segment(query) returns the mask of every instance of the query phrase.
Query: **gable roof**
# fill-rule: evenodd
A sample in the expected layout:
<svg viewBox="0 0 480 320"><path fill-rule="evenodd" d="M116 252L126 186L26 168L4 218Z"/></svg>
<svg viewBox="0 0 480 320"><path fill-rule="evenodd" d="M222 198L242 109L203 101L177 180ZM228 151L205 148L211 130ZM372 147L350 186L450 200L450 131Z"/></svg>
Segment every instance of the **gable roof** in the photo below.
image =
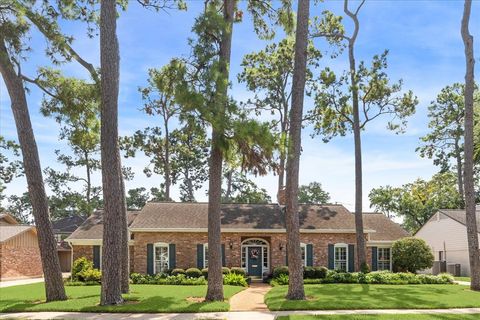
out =
<svg viewBox="0 0 480 320"><path fill-rule="evenodd" d="M397 240L401 238L410 236L410 234L398 224L393 221L382 213L363 213L363 217L364 227L375 230L375 233L370 233L370 241L393 241Z"/></svg>
<svg viewBox="0 0 480 320"><path fill-rule="evenodd" d="M439 212L462 224L466 226L466 211L462 209L457 209L459 210L453 209L440 209ZM480 229L480 210L476 210L476 219L477 225Z"/></svg>
<svg viewBox="0 0 480 320"><path fill-rule="evenodd" d="M0 213L0 225L6 225L4 224L11 225L17 225L19 224L17 220L10 214L6 212L2 213Z"/></svg>
<svg viewBox="0 0 480 320"><path fill-rule="evenodd" d="M152 229L207 229L208 223L208 203L186 203L164 202L150 202L145 205L131 225L131 230ZM285 218L284 207L277 204L221 204L221 229L230 229L285 230ZM342 205L299 205L300 229L317 230L355 230L354 216Z"/></svg>
<svg viewBox="0 0 480 320"><path fill-rule="evenodd" d="M2 243L12 238L30 230L36 233L36 229L34 226L24 225L0 225L0 243Z"/></svg>
<svg viewBox="0 0 480 320"><path fill-rule="evenodd" d="M53 221L52 222L52 226L55 234L56 233L71 233L75 231L86 219L85 217L77 215L74 215L66 217Z"/></svg>
<svg viewBox="0 0 480 320"><path fill-rule="evenodd" d="M96 239L102 239L103 235L103 210L97 210L85 220L71 235L66 238L66 240L77 239L87 239L91 240ZM139 211L127 211L127 221L128 227L132 222Z"/></svg>

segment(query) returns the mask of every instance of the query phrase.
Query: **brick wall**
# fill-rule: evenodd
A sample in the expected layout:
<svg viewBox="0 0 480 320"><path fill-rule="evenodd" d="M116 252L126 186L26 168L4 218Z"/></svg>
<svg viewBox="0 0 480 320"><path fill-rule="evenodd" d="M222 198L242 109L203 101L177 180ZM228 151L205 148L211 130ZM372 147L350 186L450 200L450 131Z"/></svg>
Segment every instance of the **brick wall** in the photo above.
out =
<svg viewBox="0 0 480 320"><path fill-rule="evenodd" d="M43 275L40 253L38 247L18 247L6 245L0 245L0 277L2 280L9 279L15 279L33 277L38 277Z"/></svg>
<svg viewBox="0 0 480 320"><path fill-rule="evenodd" d="M208 240L207 233L165 233L139 232L134 235L135 241L134 245L135 249L133 263L133 268L134 272L147 273L147 244L160 242L167 243L174 243L176 246L176 267L185 269L191 267L196 267L197 263L197 244L207 243ZM286 265L286 234L270 233L265 233L260 235L255 233L224 233L222 236L222 242L225 246L226 265L229 267L237 267L241 266L241 244L243 240L250 238L260 238L265 240L269 243L270 265L271 269L276 266ZM325 234L301 234L301 242L313 245L313 261L315 266L328 266L328 244L343 243L352 244L356 244L355 234ZM369 250L369 259L371 259L371 250Z"/></svg>
<svg viewBox="0 0 480 320"><path fill-rule="evenodd" d="M91 245L72 245L73 257L73 261L81 257L84 257L91 261L93 261L93 246ZM130 272L133 272L134 258L135 257L134 252L134 247L129 245Z"/></svg>

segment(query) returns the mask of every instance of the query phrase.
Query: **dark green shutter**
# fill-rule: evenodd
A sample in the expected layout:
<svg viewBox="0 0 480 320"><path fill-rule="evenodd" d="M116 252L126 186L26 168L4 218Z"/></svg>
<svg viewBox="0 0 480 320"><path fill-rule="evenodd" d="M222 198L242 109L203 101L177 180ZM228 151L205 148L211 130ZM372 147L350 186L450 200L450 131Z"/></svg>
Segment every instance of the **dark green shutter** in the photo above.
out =
<svg viewBox="0 0 480 320"><path fill-rule="evenodd" d="M147 244L147 274L152 275L154 274L154 251L153 244Z"/></svg>
<svg viewBox="0 0 480 320"><path fill-rule="evenodd" d="M204 245L202 244L197 244L197 268L201 270L202 269L204 268Z"/></svg>
<svg viewBox="0 0 480 320"><path fill-rule="evenodd" d="M333 270L334 268L334 261L335 257L334 256L335 254L334 249L334 245L332 244L328 244L328 269Z"/></svg>
<svg viewBox="0 0 480 320"><path fill-rule="evenodd" d="M100 269L101 264L100 261L100 246L98 245L94 245L93 248L93 267L97 269Z"/></svg>
<svg viewBox="0 0 480 320"><path fill-rule="evenodd" d="M348 272L354 272L355 270L355 254L354 249L355 251L355 247L353 244L349 244L348 247Z"/></svg>
<svg viewBox="0 0 480 320"><path fill-rule="evenodd" d="M309 266L313 266L313 245L311 244L307 244L306 247L306 265Z"/></svg>
<svg viewBox="0 0 480 320"><path fill-rule="evenodd" d="M377 247L372 247L372 264L371 262L372 271L377 271L378 269L377 260L377 256L378 252Z"/></svg>
<svg viewBox="0 0 480 320"><path fill-rule="evenodd" d="M222 262L222 266L225 267L226 267L226 261L225 248L225 244L222 244L221 246Z"/></svg>
<svg viewBox="0 0 480 320"><path fill-rule="evenodd" d="M169 244L169 269L173 269L176 268L176 249L175 244Z"/></svg>

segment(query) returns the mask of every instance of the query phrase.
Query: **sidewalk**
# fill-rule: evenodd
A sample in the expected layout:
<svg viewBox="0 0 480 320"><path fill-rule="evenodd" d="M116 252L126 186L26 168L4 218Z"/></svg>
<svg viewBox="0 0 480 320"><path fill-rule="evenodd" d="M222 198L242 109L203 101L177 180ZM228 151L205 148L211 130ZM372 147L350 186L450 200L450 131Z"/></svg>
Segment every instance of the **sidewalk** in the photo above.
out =
<svg viewBox="0 0 480 320"><path fill-rule="evenodd" d="M13 286L31 284L35 283L44 282L44 278L42 277L38 277L40 278L30 278L20 279L14 280L0 281L0 288L10 287ZM62 278L66 278L70 277L70 272L65 272L67 273L62 273Z"/></svg>
<svg viewBox="0 0 480 320"><path fill-rule="evenodd" d="M262 283L251 283L250 287L236 294L230 298L230 311L269 311L264 301L264 295L273 288L268 284Z"/></svg>
<svg viewBox="0 0 480 320"><path fill-rule="evenodd" d="M18 313L6 313L0 314L0 319L78 319L97 320L101 319L114 320L132 319L139 320L180 320L203 319L254 320L274 320L276 316L287 315L332 315L361 314L459 314L480 314L480 308L463 308L459 309L399 309L377 310L339 310L317 311L288 311L268 312L270 311L234 312L200 313L167 314L113 313L88 313L66 312L40 312Z"/></svg>

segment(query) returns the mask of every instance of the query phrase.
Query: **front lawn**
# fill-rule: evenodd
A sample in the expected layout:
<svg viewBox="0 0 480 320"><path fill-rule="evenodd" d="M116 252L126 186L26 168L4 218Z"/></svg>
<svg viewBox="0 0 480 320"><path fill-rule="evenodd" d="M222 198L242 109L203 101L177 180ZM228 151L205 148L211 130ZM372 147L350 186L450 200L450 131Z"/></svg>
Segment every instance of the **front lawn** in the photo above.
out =
<svg viewBox="0 0 480 320"><path fill-rule="evenodd" d="M470 291L467 286L453 285L379 285L357 284L327 284L323 285L305 285L305 292L308 299L304 301L287 301L285 297L288 287L284 286L275 287L265 296L265 301L270 310L323 310L346 309L420 309L474 307L480 307L480 292Z"/></svg>
<svg viewBox="0 0 480 320"><path fill-rule="evenodd" d="M66 289L69 300L45 303L44 283L26 285L2 288L0 294L0 312L45 311L99 312L141 312L145 313L168 312L200 312L229 311L229 302L215 302L211 303L197 302L193 299L186 300L190 297L205 297L207 286L180 286L158 285L130 285L131 293L124 296L128 302L121 306L109 306L103 307L98 305L99 301L100 286L67 286ZM243 287L229 286L224 286L225 299L228 299L236 293L244 289Z"/></svg>
<svg viewBox="0 0 480 320"><path fill-rule="evenodd" d="M469 277L455 277L456 282L457 281L461 281L470 282L471 280L471 278Z"/></svg>
<svg viewBox="0 0 480 320"><path fill-rule="evenodd" d="M412 314L404 314L400 315L390 314L384 314L382 315L319 315L315 316L303 315L299 315L281 316L276 319L279 320L434 320L456 320L461 318L463 320L476 320L480 319L480 314Z"/></svg>

